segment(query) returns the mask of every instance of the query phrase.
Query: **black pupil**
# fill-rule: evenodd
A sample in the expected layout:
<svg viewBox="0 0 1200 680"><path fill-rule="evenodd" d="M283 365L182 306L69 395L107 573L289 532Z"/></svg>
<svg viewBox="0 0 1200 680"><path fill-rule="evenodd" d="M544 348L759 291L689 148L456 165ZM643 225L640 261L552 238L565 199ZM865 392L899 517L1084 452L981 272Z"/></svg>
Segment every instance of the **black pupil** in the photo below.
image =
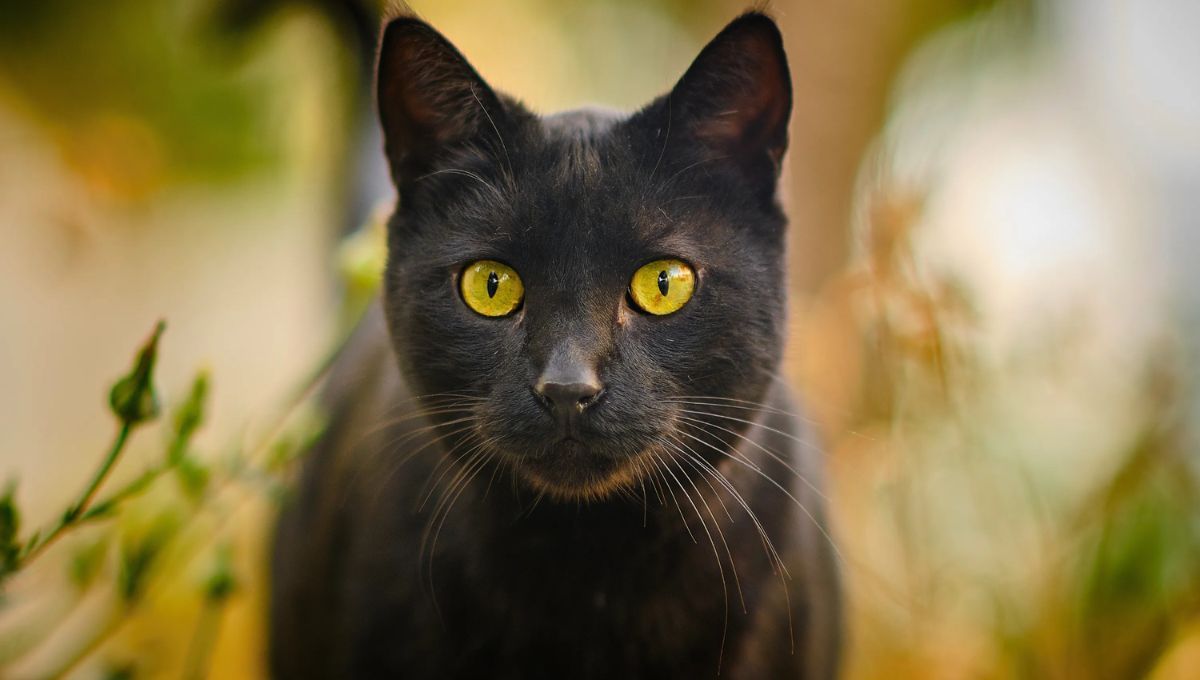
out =
<svg viewBox="0 0 1200 680"><path fill-rule="evenodd" d="M659 273L657 282L660 293L664 296L668 295L669 285L669 277L667 271L664 270Z"/></svg>
<svg viewBox="0 0 1200 680"><path fill-rule="evenodd" d="M489 273L487 284L487 290L489 298L494 298L498 288L499 280L497 275L494 271Z"/></svg>

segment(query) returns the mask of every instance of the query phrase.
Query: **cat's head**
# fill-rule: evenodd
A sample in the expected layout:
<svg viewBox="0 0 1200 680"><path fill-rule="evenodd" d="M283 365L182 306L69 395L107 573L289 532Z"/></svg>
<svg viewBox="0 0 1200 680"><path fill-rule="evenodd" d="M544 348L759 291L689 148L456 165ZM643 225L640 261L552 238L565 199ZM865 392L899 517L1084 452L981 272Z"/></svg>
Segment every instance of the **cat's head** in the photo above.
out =
<svg viewBox="0 0 1200 680"><path fill-rule="evenodd" d="M384 30L378 73L378 102L390 168L401 199L389 226L389 259L385 277L386 309L398 359L407 380L454 443L453 455L499 455L528 483L559 498L597 498L635 482L650 469L687 449L710 460L730 437L710 428L706 436L687 413L764 399L783 343L785 220L775 194L791 106L790 80L779 30L769 18L753 12L736 19L708 44L672 90L631 115L584 109L542 117L491 89L453 46L424 22L396 18Z"/></svg>

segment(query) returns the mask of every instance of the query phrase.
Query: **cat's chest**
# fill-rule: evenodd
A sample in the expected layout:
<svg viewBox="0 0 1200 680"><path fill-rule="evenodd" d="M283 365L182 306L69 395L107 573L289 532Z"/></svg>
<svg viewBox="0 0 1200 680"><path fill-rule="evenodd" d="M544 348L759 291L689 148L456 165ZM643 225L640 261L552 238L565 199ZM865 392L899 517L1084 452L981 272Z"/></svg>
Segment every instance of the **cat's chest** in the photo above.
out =
<svg viewBox="0 0 1200 680"><path fill-rule="evenodd" d="M701 601L684 604L675 591L658 598L607 587L579 588L567 592L555 588L514 601L513 590L483 606L461 610L459 619L449 627L440 652L461 669L459 677L497 677L494 669L503 668L515 678L632 678L715 677L724 636L727 644L743 635L743 625L731 619L732 629L725 629L723 604Z"/></svg>
<svg viewBox="0 0 1200 680"><path fill-rule="evenodd" d="M386 589L363 588L351 618L362 622L358 637L363 658L391 658L386 667L411 671L426 662L443 671L429 677L506 677L498 669L512 670L514 678L631 678L714 677L721 655L730 664L753 619L763 583L772 576L758 544L726 526L729 554L720 542L724 566L719 566L713 546L697 526L694 539L678 521L681 514L672 506L635 503L631 508L612 510L517 506L505 505L503 490L466 489L451 512L434 524L426 515L395 511L383 515L401 524L386 531L388 550L381 534L374 531L361 547L374 565L352 580L359 583L389 583ZM432 471L420 470L408 479L423 480ZM430 539L430 526L438 529L436 546ZM738 563L736 576L728 563L729 555ZM412 495L403 487L399 497Z"/></svg>
<svg viewBox="0 0 1200 680"><path fill-rule="evenodd" d="M531 549L519 563L508 564L509 553L478 559L463 555L440 571L436 595L447 624L440 651L464 666L462 678L483 670L473 664L505 658L508 667L521 670L517 677L655 677L714 677L724 645L732 655L753 617L742 611L742 600L730 573L721 574L710 552L691 554L698 544L670 545L648 551L640 548L635 534L621 551L606 545L601 552L584 547L547 551ZM756 590L744 586L748 610L753 611ZM671 559L659 553L659 549L679 551Z"/></svg>

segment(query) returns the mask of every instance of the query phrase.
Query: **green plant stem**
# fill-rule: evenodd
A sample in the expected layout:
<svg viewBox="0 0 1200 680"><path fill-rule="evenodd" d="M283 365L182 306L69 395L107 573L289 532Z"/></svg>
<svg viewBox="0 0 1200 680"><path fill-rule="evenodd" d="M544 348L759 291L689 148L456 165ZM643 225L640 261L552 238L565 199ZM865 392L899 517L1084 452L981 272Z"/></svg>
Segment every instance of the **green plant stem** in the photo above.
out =
<svg viewBox="0 0 1200 680"><path fill-rule="evenodd" d="M175 467L174 465L161 465L150 468L134 480L107 497L97 502L79 517L77 522L81 524L107 516L122 502L138 494L168 471Z"/></svg>
<svg viewBox="0 0 1200 680"><path fill-rule="evenodd" d="M266 450L285 428L288 418L316 389L328 373L347 345L357 323L350 324L350 331L343 333L321 359L317 367L308 374L290 394L283 408L277 415L272 426L267 429L268 434L251 450L251 465L254 461L255 454ZM116 615L93 632L93 636L74 658L66 669L53 677L58 679L75 667L119 631L127 619ZM186 520L171 542L175 542L203 511L198 511ZM213 536L218 535L223 527L224 521L218 520L218 528L212 532ZM226 519L238 510L240 503L225 516ZM222 487L230 483L230 478L219 482ZM120 491L112 497L121 496ZM149 596L143 593L143 599ZM207 506L212 507L211 501Z"/></svg>
<svg viewBox="0 0 1200 680"><path fill-rule="evenodd" d="M77 501L68 509L51 529L28 544L17 560L16 569L18 571L30 563L70 528L78 523L125 447L133 427L131 423L123 422L104 460L93 475L89 483Z"/></svg>
<svg viewBox="0 0 1200 680"><path fill-rule="evenodd" d="M118 458L124 447L132 428L128 422L122 424L115 440L108 454L97 471L80 499L67 514L73 522L88 506Z"/></svg>

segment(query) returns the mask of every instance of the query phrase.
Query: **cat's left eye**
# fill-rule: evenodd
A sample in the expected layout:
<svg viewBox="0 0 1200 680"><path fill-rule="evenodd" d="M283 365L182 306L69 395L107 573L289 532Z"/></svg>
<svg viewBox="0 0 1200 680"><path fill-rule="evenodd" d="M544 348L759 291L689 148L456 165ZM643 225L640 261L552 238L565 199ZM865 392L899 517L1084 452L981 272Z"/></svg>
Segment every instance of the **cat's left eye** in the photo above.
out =
<svg viewBox="0 0 1200 680"><path fill-rule="evenodd" d="M639 268L634 274L630 282L629 291L631 299L640 309L651 314L661 316L676 312L686 304L694 292L696 275L692 267L685 262L675 259L666 259L651 262Z"/></svg>
<svg viewBox="0 0 1200 680"><path fill-rule="evenodd" d="M486 317L502 317L513 313L522 302L524 293L523 285L515 270L505 264L490 260L480 260L467 265L460 277L460 292L464 302L474 311Z"/></svg>

